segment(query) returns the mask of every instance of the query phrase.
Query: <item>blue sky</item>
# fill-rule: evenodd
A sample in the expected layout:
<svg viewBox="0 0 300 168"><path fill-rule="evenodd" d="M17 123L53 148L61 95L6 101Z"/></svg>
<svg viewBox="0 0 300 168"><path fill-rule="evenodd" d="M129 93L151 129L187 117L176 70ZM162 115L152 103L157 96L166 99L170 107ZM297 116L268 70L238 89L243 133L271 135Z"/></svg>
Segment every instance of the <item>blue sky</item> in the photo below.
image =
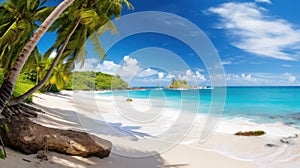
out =
<svg viewBox="0 0 300 168"><path fill-rule="evenodd" d="M214 0L210 1L202 0L192 0L187 2L182 0L169 0L161 1L157 0L149 1L138 1L133 0L132 2L135 7L133 12L150 11L160 11L172 13L187 19L198 26L204 32L214 45L222 61L226 75L227 85L299 85L300 75L299 69L300 47L300 20L298 19L299 13L300 2L289 0L285 1L277 0L243 0L238 1ZM172 77L189 80L189 79L196 80L199 85L209 85L211 77L207 75L207 70L201 61L191 49L178 41L178 39L159 34L147 33L134 35L121 41L108 51L108 56L107 61L111 61L118 65L123 59L125 55L132 59L136 59L136 64L141 66L135 69L142 71L144 68L149 72L149 76L142 76L136 75L131 85L166 85ZM147 69L147 62L140 61L138 57L147 57L147 53L139 52L141 55L134 54L136 50L142 50L148 47L159 47L173 52L178 55L188 64L188 68L184 67L180 70L166 72L161 70L164 74L159 76L160 69ZM155 54L160 56L161 60L170 65L169 60L164 59L164 55L158 52ZM108 37L106 38L101 38L104 44ZM133 11L127 11L122 14L129 14ZM103 71L110 72L103 68L99 68ZM153 55L148 55L148 57L153 57Z"/></svg>
<svg viewBox="0 0 300 168"><path fill-rule="evenodd" d="M258 86L281 85L300 85L300 71L299 67L300 51L300 26L299 13L300 1L290 0L237 0L233 1L227 0L191 0L187 1L183 0L154 0L148 1L130 0L135 7L134 11L128 10L123 10L123 16L137 12L148 11L159 11L174 14L188 20L202 30L214 46L224 68L227 85L242 85ZM100 38L105 49L107 50L108 56L104 61L99 63L98 58L93 52L92 46L88 46L87 51L88 53L85 64L82 70L95 70L113 74L117 73L123 77L133 86L149 85L147 86L168 85L172 78L184 79L195 85L209 85L212 77L207 74L209 70L190 46L174 37L168 35L157 33L137 33L117 42L113 47L109 48L108 41L116 37L107 32ZM39 43L40 50L43 52L54 42L55 34L47 34ZM187 29L181 34L191 34L193 30ZM148 23L138 22L141 26ZM173 26L176 32L176 22ZM168 18L165 18L164 22L168 22ZM171 25L173 20L169 20Z"/></svg>

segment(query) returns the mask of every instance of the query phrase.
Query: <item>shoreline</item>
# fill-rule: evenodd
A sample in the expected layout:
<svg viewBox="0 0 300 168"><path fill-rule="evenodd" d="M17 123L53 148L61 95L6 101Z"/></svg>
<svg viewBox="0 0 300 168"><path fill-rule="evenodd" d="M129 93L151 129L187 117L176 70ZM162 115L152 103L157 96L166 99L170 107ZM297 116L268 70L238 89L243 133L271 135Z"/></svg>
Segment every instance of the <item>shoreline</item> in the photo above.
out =
<svg viewBox="0 0 300 168"><path fill-rule="evenodd" d="M274 139L274 135L266 135L262 137L237 137L231 134L226 133L226 129L234 132L233 127L221 121L218 128L211 138L205 144L199 144L197 140L200 133L201 123L202 118L200 117L194 126L184 138L182 142L169 150L162 153L158 150L152 149L141 145L151 138L151 134L155 135L152 129L161 128L161 121L154 122L149 126L143 126L139 127L119 117L118 112L109 98L104 98L94 97L88 100L87 92L82 93L87 97L79 97L71 91L64 91L59 94L37 94L34 98L34 102L36 106L44 109L48 114L39 114L38 118L33 120L36 122L46 126L60 128L78 130L86 130L91 133L113 142L114 148L110 157L103 159L93 158L84 158L67 156L50 152L49 161L40 163L40 167L60 167L63 165L66 167L74 167L75 164L78 167L103 167L107 168L124 167L125 163L131 168L140 167L167 167L174 166L190 168L195 167L221 167L218 165L235 168L234 167L252 168L264 166L269 164L256 160L257 156L248 159L244 156L235 157L242 153L249 152L266 151L260 155L266 155L278 150L278 149L263 146L268 143L275 143L278 139ZM39 162L32 154L28 156L9 150L9 152L16 156L11 156L6 160L0 162L8 167L15 163L27 163L21 159L28 158L34 162L28 163L28 168ZM150 156L143 158L132 158L119 155L123 148L130 149L128 155L147 155L155 153L156 155ZM236 129L240 131L256 129L250 122L242 127ZM292 158L293 163L300 161L300 157ZM97 118L100 114L105 119L105 123ZM64 161L60 161L54 158L64 158ZM238 120L236 124L246 124ZM177 136L174 132L169 135L175 137ZM291 146L285 148L292 151ZM112 127L107 127L109 122ZM282 128L282 133L287 129ZM254 149L248 149L250 145ZM279 138L286 135L284 135L276 137ZM288 136L290 133L285 132ZM278 128L278 125L273 126ZM251 162L252 159L256 162ZM224 133L220 127L223 128ZM299 140L297 139L297 146ZM138 101L133 102L138 103Z"/></svg>

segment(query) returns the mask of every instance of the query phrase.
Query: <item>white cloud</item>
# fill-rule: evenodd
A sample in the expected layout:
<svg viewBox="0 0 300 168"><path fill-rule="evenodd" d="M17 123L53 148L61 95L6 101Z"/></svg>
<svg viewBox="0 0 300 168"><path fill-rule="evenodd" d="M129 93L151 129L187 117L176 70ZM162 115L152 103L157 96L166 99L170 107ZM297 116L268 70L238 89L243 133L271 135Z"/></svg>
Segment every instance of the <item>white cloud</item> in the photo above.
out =
<svg viewBox="0 0 300 168"><path fill-rule="evenodd" d="M86 58L83 67L80 67L80 64L76 64L75 69L75 71L89 71L100 72L114 75L118 67L120 67L121 66L116 64L112 61L104 61L99 64L99 61L95 58Z"/></svg>
<svg viewBox="0 0 300 168"><path fill-rule="evenodd" d="M221 22L217 28L226 30L231 38L232 36L232 45L245 51L255 54L259 56L270 57L278 59L287 60L296 60L298 55L300 43L300 29L295 28L292 24L282 19L278 19L267 15L267 9L258 6L254 3L246 3L228 2L230 3L225 3L217 7L208 8L208 12L215 14L218 14L221 18Z"/></svg>
<svg viewBox="0 0 300 168"><path fill-rule="evenodd" d="M188 70L181 72L177 72L169 73L150 68L143 69L137 60L128 56L124 56L122 64L117 64L112 61L104 61L99 64L98 60L94 58L90 58L86 59L83 68L76 70L83 71L101 71L101 72L115 75L115 74L119 75L132 86L133 85L156 86L158 85L162 86L166 86L170 84L171 80L174 78L188 81L190 85L209 84L209 79L203 74L199 70L191 71L193 70ZM296 76L288 72L280 74L262 73L256 73L226 74L226 81L228 86L234 85L237 86L255 86L290 85L299 85L298 81ZM217 78L217 76L211 78ZM134 81L130 80L134 79Z"/></svg>
<svg viewBox="0 0 300 168"><path fill-rule="evenodd" d="M87 60L86 58L84 64L81 68L81 63L76 64L75 67L75 71L95 71L95 66L99 61L97 59L93 58L88 58Z"/></svg>
<svg viewBox="0 0 300 168"><path fill-rule="evenodd" d="M148 68L140 72L138 72L137 76L140 77L144 77L151 76L159 73L157 72L159 71L154 70L150 68Z"/></svg>
<svg viewBox="0 0 300 168"><path fill-rule="evenodd" d="M287 78L289 82L294 83L296 82L296 77L287 72L282 75Z"/></svg>
<svg viewBox="0 0 300 168"><path fill-rule="evenodd" d="M255 2L260 3L265 3L272 4L271 0L255 0Z"/></svg>
<svg viewBox="0 0 300 168"><path fill-rule="evenodd" d="M120 77L126 81L126 82L130 83L131 80L141 71L142 71L142 68L138 65L138 61L136 59L132 58L129 56L124 56L123 61L118 68L116 72L117 75L122 76Z"/></svg>
<svg viewBox="0 0 300 168"><path fill-rule="evenodd" d="M175 78L175 75L169 74L166 76L166 79L170 79L168 80Z"/></svg>
<svg viewBox="0 0 300 168"><path fill-rule="evenodd" d="M243 80L250 82L257 83L257 78L252 77L252 75L250 74L242 74L241 76Z"/></svg>
<svg viewBox="0 0 300 168"><path fill-rule="evenodd" d="M198 71L194 72L190 70L186 70L185 74L184 75L180 75L179 73L178 78L178 79L182 80L186 80L188 82L193 85L204 82L208 81L207 80L203 74L202 74Z"/></svg>
<svg viewBox="0 0 300 168"><path fill-rule="evenodd" d="M159 72L158 75L159 79L162 79L164 77L164 73L163 72Z"/></svg>
<svg viewBox="0 0 300 168"><path fill-rule="evenodd" d="M228 65L234 63L231 61L222 61L223 66L224 65Z"/></svg>
<svg viewBox="0 0 300 168"><path fill-rule="evenodd" d="M294 67L292 65L288 64L282 64L283 67L288 67L289 68Z"/></svg>
<svg viewBox="0 0 300 168"><path fill-rule="evenodd" d="M96 72L100 71L100 72L114 75L116 72L117 68L118 68L121 66L116 64L112 61L103 61L102 63L98 64L94 70L94 71L98 71Z"/></svg>
<svg viewBox="0 0 300 168"><path fill-rule="evenodd" d="M55 49L49 56L49 58L55 58L57 54L57 51Z"/></svg>
<svg viewBox="0 0 300 168"><path fill-rule="evenodd" d="M148 78L155 75L160 78L163 78L164 74L165 73L163 73L151 68L147 68L145 69L139 64L138 60L129 56L124 56L123 61L118 67L116 73L119 76L130 84L131 80L132 80L135 78L136 78L135 80L139 78Z"/></svg>
<svg viewBox="0 0 300 168"><path fill-rule="evenodd" d="M282 86L295 85L299 85L299 84L296 79L296 76L293 75L287 72L282 74L261 73L257 73L239 74L226 74L226 79L228 87L229 86L276 86Z"/></svg>

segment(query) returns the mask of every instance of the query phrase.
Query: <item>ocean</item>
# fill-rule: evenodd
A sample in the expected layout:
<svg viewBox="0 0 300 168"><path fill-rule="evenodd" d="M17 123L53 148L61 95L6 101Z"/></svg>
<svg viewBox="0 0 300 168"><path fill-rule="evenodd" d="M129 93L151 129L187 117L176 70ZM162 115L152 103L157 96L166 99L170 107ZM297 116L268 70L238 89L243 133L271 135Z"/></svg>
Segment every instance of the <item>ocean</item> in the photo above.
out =
<svg viewBox="0 0 300 168"><path fill-rule="evenodd" d="M143 136L137 140L137 143L146 148L148 147L152 150L163 152L170 149L161 142L167 142L171 144L181 144L192 148L210 151L214 151L235 159L254 162L261 168L292 168L300 166L300 92L300 87L231 87L221 88L217 87L207 89L173 90L154 88L142 90L130 90L97 92L98 101L106 104L101 105L100 111L107 104L114 107L109 111L116 111L113 113L101 113L93 118L99 118L107 123L115 123L122 126L121 135L126 133L135 135L139 132L138 136L143 135L151 135L151 138ZM263 130L267 134L257 137L240 137L233 135L238 131L253 131L255 130ZM202 141L202 135L206 136L206 133L212 133L206 141ZM113 150L117 153L124 154L122 150ZM132 102L126 102L126 98L132 98ZM161 143L155 144L156 140ZM212 113L214 117L209 117ZM134 127L134 131L129 129ZM267 144L272 144L270 148ZM215 124L214 121L220 121ZM115 125L111 124L114 129ZM152 145L147 146L148 143Z"/></svg>
<svg viewBox="0 0 300 168"><path fill-rule="evenodd" d="M244 118L251 121L259 123L266 123L281 122L285 124L290 125L299 129L300 127L300 87L227 87L222 89L226 89L226 94L224 95L218 95L213 99L212 94L214 89L220 89L220 88L204 89L180 90L158 89L135 90L123 91L101 92L98 95L104 95L122 96L134 99L144 99L151 100L153 106L161 106L178 110L195 113L208 114L213 100L215 104L220 104L224 105L222 117L227 118L235 118L237 117ZM226 98L222 99L222 96Z"/></svg>

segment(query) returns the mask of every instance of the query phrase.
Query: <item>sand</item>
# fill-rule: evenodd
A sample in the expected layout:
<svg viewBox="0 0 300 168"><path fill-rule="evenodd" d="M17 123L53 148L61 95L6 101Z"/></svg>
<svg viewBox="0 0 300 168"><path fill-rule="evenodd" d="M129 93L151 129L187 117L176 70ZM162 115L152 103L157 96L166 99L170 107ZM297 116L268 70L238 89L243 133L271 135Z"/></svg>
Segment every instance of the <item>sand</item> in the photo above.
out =
<svg viewBox="0 0 300 168"><path fill-rule="evenodd" d="M46 114L39 114L39 117L33 120L38 123L47 126L56 128L86 131L108 140L112 141L114 146L111 154L108 158L100 159L95 157L85 158L65 155L52 152L47 152L49 161L42 161L36 158L36 154L30 155L24 155L11 149L7 149L8 157L6 160L0 160L0 167L15 168L23 167L28 168L36 167L45 168L59 167L94 168L168 168L172 167L185 168L250 168L262 167L267 164L260 162L256 162L257 158L275 153L273 152L278 150L264 147L265 143L276 143L280 145L274 135L265 136L261 138L253 137L236 137L232 133L237 130L244 130L261 128L255 124L239 121L231 121L231 123L240 124L241 127L233 129L234 127L220 121L219 126L209 140L202 144L198 142L199 131L201 126L201 115L193 125L193 129L189 130L180 142L176 143L172 139L178 138L176 133L182 132L179 127L170 132L168 137L160 136L164 139L156 138L165 131L169 131L164 127L168 127L173 120L170 116L170 112L164 112L156 119L150 122L138 124L132 120L123 119L111 98L101 98L87 95L93 95L93 92L75 93L69 91L65 91L59 94L37 94L34 98L34 105L45 110ZM131 104L138 109L149 106L149 102L135 100ZM298 155L287 162L296 163L291 166L294 166L300 162ZM283 126L283 130L289 129L287 135L298 132L290 127L286 128ZM125 107L128 102L124 101L120 108ZM253 156L257 152L262 152L261 155ZM146 111L140 115L145 115ZM272 124L267 126L272 128ZM295 153L299 152L290 150ZM127 116L130 114L122 114ZM168 118L168 122L164 119Z"/></svg>

